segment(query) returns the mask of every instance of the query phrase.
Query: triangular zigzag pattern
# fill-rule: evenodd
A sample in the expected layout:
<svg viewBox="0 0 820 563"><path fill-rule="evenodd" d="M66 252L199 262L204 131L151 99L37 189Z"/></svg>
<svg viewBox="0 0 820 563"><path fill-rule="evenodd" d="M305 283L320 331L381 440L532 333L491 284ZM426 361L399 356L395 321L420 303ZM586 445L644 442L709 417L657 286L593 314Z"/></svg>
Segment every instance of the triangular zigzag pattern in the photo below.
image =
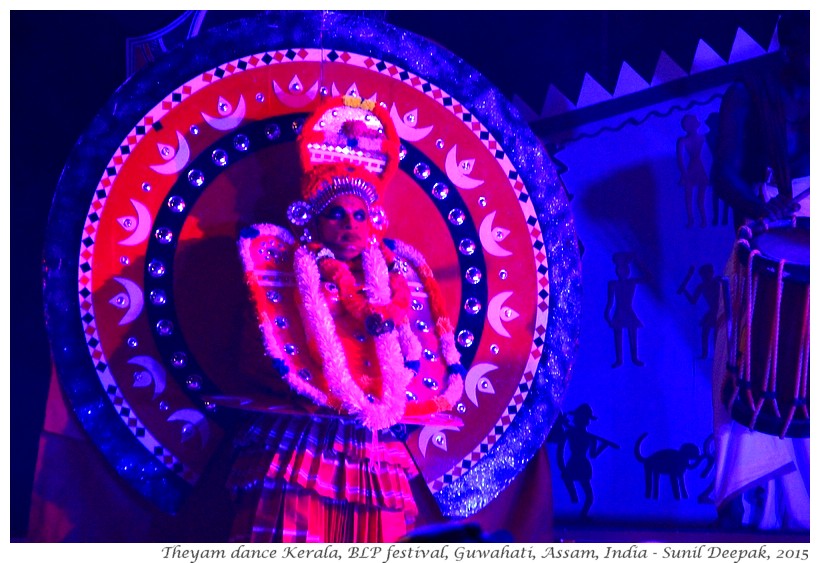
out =
<svg viewBox="0 0 820 563"><path fill-rule="evenodd" d="M626 61L622 63L620 73L613 92L609 92L590 73L585 73L583 83L577 100L573 101L558 89L554 84L550 84L540 113L536 113L521 98L516 96L513 101L523 116L530 121L547 118L638 92L699 73L730 64L734 64L771 53L779 49L776 28L768 48L760 45L743 28L738 28L728 60L724 60L704 39L700 40L688 70L683 69L666 53L661 50L653 77L650 82L645 81Z"/></svg>

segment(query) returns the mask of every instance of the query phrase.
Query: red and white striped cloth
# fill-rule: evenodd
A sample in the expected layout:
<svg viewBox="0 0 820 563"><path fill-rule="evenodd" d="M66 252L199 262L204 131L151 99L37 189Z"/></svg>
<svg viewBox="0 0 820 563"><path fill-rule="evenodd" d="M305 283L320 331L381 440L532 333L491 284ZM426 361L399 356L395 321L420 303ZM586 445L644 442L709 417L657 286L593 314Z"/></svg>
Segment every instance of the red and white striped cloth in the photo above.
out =
<svg viewBox="0 0 820 563"><path fill-rule="evenodd" d="M308 416L263 416L256 419L238 441L239 451L228 483L236 494L240 507L232 538L236 542L312 542L335 543L368 542L395 542L411 529L418 512L408 481L419 473L405 446L388 431L381 431L375 441L371 431L349 419Z"/></svg>

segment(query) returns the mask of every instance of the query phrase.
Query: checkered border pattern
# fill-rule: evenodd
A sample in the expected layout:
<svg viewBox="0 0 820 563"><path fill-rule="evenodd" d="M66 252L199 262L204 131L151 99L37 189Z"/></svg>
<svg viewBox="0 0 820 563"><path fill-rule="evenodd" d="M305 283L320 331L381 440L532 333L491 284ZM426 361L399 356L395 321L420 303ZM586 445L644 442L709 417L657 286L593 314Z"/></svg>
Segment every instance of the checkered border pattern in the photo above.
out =
<svg viewBox="0 0 820 563"><path fill-rule="evenodd" d="M528 360L517 390L491 432L466 456L449 471L428 484L434 493L464 474L488 452L512 422L528 394L539 362L547 326L549 299L548 265L542 235L531 199L512 164L500 145L474 115L444 91L420 77L395 65L370 57L344 51L312 49L287 49L256 54L229 62L206 72L175 89L141 119L113 155L95 191L85 223L80 252L79 281L80 305L86 338L95 367L112 403L135 436L165 465L189 480L195 479L193 472L182 464L148 432L135 416L120 392L109 370L100 344L93 312L91 277L95 236L105 201L120 169L130 153L150 129L162 130L161 118L194 93L228 76L268 65L292 62L327 62L348 64L382 74L411 86L444 107L471 129L495 158L507 176L524 214L532 242L540 289L538 294L535 332Z"/></svg>

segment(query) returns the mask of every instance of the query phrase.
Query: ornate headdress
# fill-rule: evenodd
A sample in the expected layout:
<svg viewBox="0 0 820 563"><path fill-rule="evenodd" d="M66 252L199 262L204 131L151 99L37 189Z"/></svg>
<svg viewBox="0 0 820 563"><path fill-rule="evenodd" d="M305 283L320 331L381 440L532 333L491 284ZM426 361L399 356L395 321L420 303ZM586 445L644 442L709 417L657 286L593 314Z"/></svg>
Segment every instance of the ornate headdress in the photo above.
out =
<svg viewBox="0 0 820 563"><path fill-rule="evenodd" d="M341 195L350 194L360 197L367 205L376 231L382 231L386 225L385 211L376 203L398 167L399 137L391 118L385 109L372 101L350 96L332 98L320 106L305 122L298 142L301 162L305 173L301 189L302 200L294 202L288 209L288 218L296 226L303 227L314 217L322 212L332 200Z"/></svg>

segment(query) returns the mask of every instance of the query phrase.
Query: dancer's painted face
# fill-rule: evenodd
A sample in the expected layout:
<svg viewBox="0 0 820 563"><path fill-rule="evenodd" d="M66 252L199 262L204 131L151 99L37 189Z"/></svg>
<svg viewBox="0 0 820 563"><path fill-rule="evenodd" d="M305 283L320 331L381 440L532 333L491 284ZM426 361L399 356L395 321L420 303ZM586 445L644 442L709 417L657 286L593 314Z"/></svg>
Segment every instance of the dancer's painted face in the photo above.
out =
<svg viewBox="0 0 820 563"><path fill-rule="evenodd" d="M317 219L318 238L339 260L349 261L359 256L365 248L371 233L371 227L367 207L364 201L355 195L341 195L332 201Z"/></svg>

